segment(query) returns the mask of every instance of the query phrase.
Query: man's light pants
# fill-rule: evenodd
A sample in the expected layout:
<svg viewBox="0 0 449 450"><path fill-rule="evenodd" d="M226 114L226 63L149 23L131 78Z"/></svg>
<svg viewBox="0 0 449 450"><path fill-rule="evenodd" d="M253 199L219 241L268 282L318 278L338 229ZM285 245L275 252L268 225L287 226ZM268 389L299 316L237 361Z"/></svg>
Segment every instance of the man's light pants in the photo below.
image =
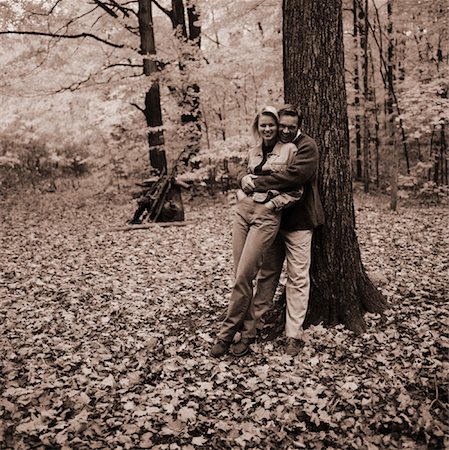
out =
<svg viewBox="0 0 449 450"><path fill-rule="evenodd" d="M311 260L311 246L313 231L309 230L286 231L280 230L274 242L265 255L262 266L257 277L257 286L254 301L254 314L257 319L272 307L272 302L280 276L284 259L285 257L287 261L286 306L286 316L285 335L289 337L300 339L302 335L302 327L307 310L310 290L310 279L309 272Z"/></svg>

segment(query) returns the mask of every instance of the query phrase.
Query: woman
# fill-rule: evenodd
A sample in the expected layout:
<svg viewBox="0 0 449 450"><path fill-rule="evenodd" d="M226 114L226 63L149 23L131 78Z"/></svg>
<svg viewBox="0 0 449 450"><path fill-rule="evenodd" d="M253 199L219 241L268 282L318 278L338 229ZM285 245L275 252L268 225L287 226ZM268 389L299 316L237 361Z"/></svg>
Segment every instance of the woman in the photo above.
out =
<svg viewBox="0 0 449 450"><path fill-rule="evenodd" d="M235 334L240 331L242 336L241 340L233 346L232 353L236 356L242 356L248 352L250 343L254 342L256 329L253 308L253 282L262 263L264 254L274 240L279 229L281 214L281 210L298 200L302 194L302 188L295 191L282 193L275 190L251 193L247 195L242 190L237 191L238 201L233 226L232 236L235 280L226 317L221 326L216 342L211 350L211 356L218 357L224 355L229 351ZM285 170L292 161L297 149L294 144L278 142L278 115L275 107L267 106L261 112L257 114L252 127L254 134L259 144L250 150L248 156L248 173L256 175L263 175Z"/></svg>

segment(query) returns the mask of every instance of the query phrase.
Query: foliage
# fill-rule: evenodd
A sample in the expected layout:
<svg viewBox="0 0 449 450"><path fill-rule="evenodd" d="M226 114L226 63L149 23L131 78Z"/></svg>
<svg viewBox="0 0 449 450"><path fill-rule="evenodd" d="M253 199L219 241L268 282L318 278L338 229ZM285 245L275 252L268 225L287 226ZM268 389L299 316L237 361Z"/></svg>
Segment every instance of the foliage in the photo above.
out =
<svg viewBox="0 0 449 450"><path fill-rule="evenodd" d="M218 187L217 182L221 190L227 190L230 188L237 187L237 176L246 163L247 153L251 145L248 138L244 138L223 142L215 142L210 150L200 152L196 157L191 159L189 163L189 168L178 172L181 180L196 184L202 184L208 187L209 192L215 191Z"/></svg>
<svg viewBox="0 0 449 450"><path fill-rule="evenodd" d="M418 161L432 162L434 157L432 142L435 126L449 124L447 87L449 76L449 69L447 55L449 51L449 38L448 34L449 14L445 1L425 2L405 0L390 1L368 1L369 9L370 34L368 34L369 72L367 100L364 106L362 59L359 55L357 67L354 56L357 52L356 45L361 43L353 35L352 1L346 1L347 12L344 19L346 34L345 46L346 50L347 88L350 101L349 109L354 152L356 145L357 115L362 118L365 113L369 116L371 173L375 172L376 145L380 150L380 177L382 181L388 179L391 160L387 153L392 153L393 139L407 147L411 167ZM393 118L386 111L387 92L386 81L389 43L387 7L387 2L392 6L392 59L393 83L395 94L393 101ZM405 151L400 152L401 169L405 174ZM359 89L355 89L356 81L356 66L359 70L358 77ZM394 119L395 127L387 126L390 119ZM358 92L360 102L356 102L355 97ZM366 3L358 1L359 8Z"/></svg>
<svg viewBox="0 0 449 450"><path fill-rule="evenodd" d="M86 3L81 10L66 2L58 2L49 18L42 15L48 8L45 2L34 2L27 8L3 8L2 29L62 30L68 22L67 34L76 33L86 29L98 30L99 35L107 29L110 38L124 44L124 49L109 49L98 42L86 39L81 42L58 39L51 40L21 36L0 36L9 45L9 52L0 57L7 70L3 76L5 82L0 93L6 113L2 121L2 127L20 128L45 136L50 140L60 135L82 136L85 144L96 157L100 146L106 145L97 135L99 127L107 142L112 139L113 128L119 125L145 135L145 121L142 113L129 105L134 103L142 106L144 93L153 79L141 76L141 57L136 51L138 44L137 37L122 26L133 26L132 18L117 21L101 12L85 15L90 8ZM200 85L206 141L212 144L224 134L228 138L247 133L247 125L262 102L279 100L281 96L281 52L272 50L274 43L280 49L280 8L274 0L262 2L252 0L230 8L229 2L202 3L203 13L201 24L204 36L202 40L204 59L202 65L186 62L187 70L180 74L178 64L183 50L176 39L168 39L172 34L170 21L155 8L155 35L159 61L165 69L160 74L164 126L167 132L167 149L170 156L175 157L183 146L183 137L180 128L180 87L196 82ZM242 60L242 53L259 55L255 58ZM267 21L267 17L275 18L273 22ZM222 114L222 120L218 119L217 113Z"/></svg>
<svg viewBox="0 0 449 450"><path fill-rule="evenodd" d="M0 440L2 448L144 448L161 449L194 448L419 449L441 449L448 445L448 353L447 258L449 244L447 232L448 208L403 208L400 215L389 212L386 205L369 197L356 197L357 226L364 262L372 278L388 298L390 306L384 317L368 315L368 331L358 337L339 326L328 330L318 325L307 330L304 352L294 359L284 354L284 339L254 343L252 353L241 359L212 359L208 354L232 285L230 230L231 211L224 200L186 205L188 222L185 227L160 227L128 233L110 231L131 216L128 198L95 195L88 184L76 193L29 195L1 202L1 255L0 314L2 325L0 337Z"/></svg>
<svg viewBox="0 0 449 450"><path fill-rule="evenodd" d="M31 185L36 186L36 184L49 179L53 180L58 177L69 176L73 176L77 177L85 175L89 172L89 163L86 150L80 147L73 146L49 149L46 143L38 140L22 144L4 137L1 144L0 151L0 192L5 192L14 187Z"/></svg>
<svg viewBox="0 0 449 450"><path fill-rule="evenodd" d="M0 36L0 40L8 50L0 55L0 61L5 69L1 76L0 94L3 114L0 120L0 129L9 134L15 129L14 138L22 145L32 136L52 146L55 141L85 146L91 157L109 172L135 173L147 167L144 115L132 103L142 108L144 94L155 77L144 77L134 14L115 18L89 2L47 1L34 0L30 2L20 1L1 5L0 30L26 29L74 34L87 30L124 47L112 48L97 40L89 38L78 40L32 36ZM173 36L172 25L167 16L154 7L155 38L160 66L165 69L157 75L160 81L166 146L169 159L174 160L186 143L180 120L183 104L179 93L193 83L199 84L203 126L202 154L212 158L217 148L228 148L231 141L239 143L248 137L251 120L258 108L265 103L281 104L283 95L282 66L282 3L274 0L248 0L244 2L221 0L211 2L197 0L201 11L201 62L184 61L187 70L179 71L179 64L186 50ZM412 166L418 162L432 163L436 147L431 145L437 128L448 123L448 12L444 1L425 2L398 0L393 4L393 28L395 48L395 85L400 116L395 113L396 121L402 120ZM385 0L369 2L371 30L369 41L371 98L367 104L373 140L376 112L380 128L380 184L388 181L391 164L390 132L385 129L384 100L385 55L387 48L387 9ZM352 7L355 2L344 0L344 12L346 85L349 96L349 115L354 148L355 115L364 112L355 108L353 78L355 69ZM122 156L115 156L109 165L102 158L116 145L115 135L117 127L122 127L130 138L121 142ZM140 165L129 161L129 155L141 155ZM371 158L374 161L374 142L370 142ZM120 2L126 4L135 14L136 4ZM171 3L165 0L159 3L169 9ZM44 15L53 6L51 17Z"/></svg>
<svg viewBox="0 0 449 450"><path fill-rule="evenodd" d="M411 197L417 198L422 202L426 204L434 204L443 203L448 204L449 198L449 187L446 185L439 184L429 180L429 174L433 164L428 163L418 162L415 166L411 168L411 174L408 176L400 175L398 178L399 197L403 199L407 199Z"/></svg>
<svg viewBox="0 0 449 450"><path fill-rule="evenodd" d="M445 185L438 185L435 183L430 181L423 184L419 191L419 197L426 203L441 203L443 202L448 203L449 195L449 187Z"/></svg>

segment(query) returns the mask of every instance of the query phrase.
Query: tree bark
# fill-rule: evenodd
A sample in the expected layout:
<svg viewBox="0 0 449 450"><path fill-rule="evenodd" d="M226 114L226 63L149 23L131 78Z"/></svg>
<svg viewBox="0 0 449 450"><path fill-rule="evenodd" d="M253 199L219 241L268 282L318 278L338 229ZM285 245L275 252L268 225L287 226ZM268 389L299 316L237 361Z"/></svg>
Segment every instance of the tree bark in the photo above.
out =
<svg viewBox="0 0 449 450"><path fill-rule="evenodd" d="M145 76L150 76L157 71L156 54L156 50L153 25L152 8L152 4L151 0L139 0L138 21L139 19L139 29L141 41L141 54L144 55L143 64L143 68ZM164 136L162 128L162 116L160 98L160 90L158 81L154 81L145 96L145 109L143 110L146 120L147 125L149 128L148 134L149 154L153 154L156 152L165 152L161 147L164 145Z"/></svg>
<svg viewBox="0 0 449 450"><path fill-rule="evenodd" d="M179 63L181 86L173 91L178 94L178 102L181 109L181 124L183 128L186 144L184 149L185 155L183 161L187 164L191 156L195 155L199 152L202 132L201 123L200 92L200 86L196 83L192 81L192 74L195 79L195 70L197 69L198 57L197 53L200 49L200 41L201 29L198 24L199 16L199 11L195 1L189 1L186 9L183 0L172 0L171 20L175 35L183 47ZM186 21L186 10L187 12L187 24Z"/></svg>
<svg viewBox="0 0 449 450"><path fill-rule="evenodd" d="M365 329L364 312L381 312L386 306L385 299L370 281L363 266L355 228L355 216L353 204L346 92L345 88L342 16L341 0L284 0L283 7L284 80L285 100L298 105L304 114L303 130L316 139L320 150L319 183L325 214L326 224L315 232L311 272L312 287L306 324L323 322L327 325L343 324L348 328L360 333Z"/></svg>

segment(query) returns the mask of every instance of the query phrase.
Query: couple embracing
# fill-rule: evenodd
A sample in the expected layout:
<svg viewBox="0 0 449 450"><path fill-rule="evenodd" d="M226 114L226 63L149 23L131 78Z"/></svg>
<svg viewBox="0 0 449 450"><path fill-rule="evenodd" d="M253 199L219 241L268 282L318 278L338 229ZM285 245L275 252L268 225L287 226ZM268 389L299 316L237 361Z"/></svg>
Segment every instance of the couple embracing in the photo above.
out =
<svg viewBox="0 0 449 450"><path fill-rule="evenodd" d="M316 143L312 138L301 132L302 115L293 105L286 105L278 110L270 106L265 107L256 116L252 128L258 144L249 151L247 172L240 180L241 189L237 191L237 202L233 226L232 241L235 279L226 316L220 328L216 341L211 350L211 356L220 357L230 352L235 356L242 356L249 352L249 347L255 340L258 321L264 313L270 309L285 258L287 262L286 304L286 317L285 332L287 339L286 353L295 357L302 345L303 322L307 311L310 287L309 273L313 230L324 222L324 215L318 191L317 180L319 154ZM242 333L240 341L233 343L234 337L238 332ZM255 293L252 282L257 278Z"/></svg>

